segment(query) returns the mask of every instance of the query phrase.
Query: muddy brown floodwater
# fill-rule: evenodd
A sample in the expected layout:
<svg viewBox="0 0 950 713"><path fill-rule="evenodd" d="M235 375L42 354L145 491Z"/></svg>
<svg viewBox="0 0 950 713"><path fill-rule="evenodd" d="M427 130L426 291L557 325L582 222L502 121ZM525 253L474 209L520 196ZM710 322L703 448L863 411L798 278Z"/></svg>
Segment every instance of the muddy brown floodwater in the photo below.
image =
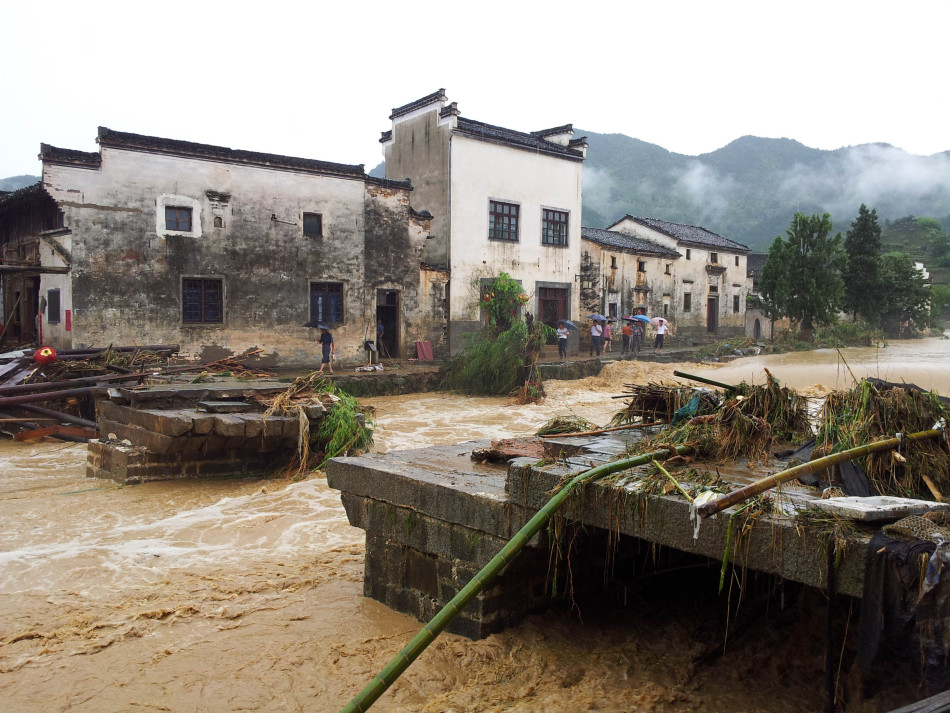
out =
<svg viewBox="0 0 950 713"><path fill-rule="evenodd" d="M95 713L127 711L336 711L355 695L417 632L421 624L362 596L363 531L349 527L338 496L319 475L299 484L255 479L154 483L125 487L84 477L85 447L73 444L23 444L0 441L0 707L4 711L73 711ZM707 656L719 645L725 609L695 602L689 591L696 583L685 579L680 590L654 596L645 591L624 607L609 599L580 604L579 610L557 607L510 630L476 642L443 634L374 706L373 711L619 711L790 712L823 710L823 643L820 624L787 626L779 615L731 643L723 657ZM367 400L378 408L377 450L529 434L552 416L571 412L603 425L622 403L611 398L626 382L671 381L674 366L628 362L609 365L599 377L548 384L549 398L542 405L512 406L505 400L427 394ZM912 701L905 688L884 686L884 692L860 704L853 697L849 711L877 711ZM810 355L803 355L809 386L828 384L837 365L829 361L824 375ZM718 370L743 369L756 362L745 360ZM767 358L761 361L782 379L782 371ZM900 378L903 368L894 364L887 378ZM875 355L879 365L895 352Z"/></svg>

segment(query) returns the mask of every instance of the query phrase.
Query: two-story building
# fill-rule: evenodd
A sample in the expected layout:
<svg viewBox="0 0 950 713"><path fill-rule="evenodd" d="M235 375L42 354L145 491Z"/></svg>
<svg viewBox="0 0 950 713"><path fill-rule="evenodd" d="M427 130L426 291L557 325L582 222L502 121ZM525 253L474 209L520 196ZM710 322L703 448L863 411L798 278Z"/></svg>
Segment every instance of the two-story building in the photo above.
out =
<svg viewBox="0 0 950 713"><path fill-rule="evenodd" d="M641 291L644 301L635 303L635 307L645 303L649 316L665 316L674 326L677 340L687 342L740 336L745 333L746 296L748 292L746 259L749 252L748 247L700 227L687 225L656 219L627 215L608 227L608 232L624 234L656 245L668 251L671 257L657 257L663 269L662 275L646 280L647 289ZM629 272L625 277L630 283L636 280Z"/></svg>
<svg viewBox="0 0 950 713"><path fill-rule="evenodd" d="M430 239L426 243L426 263L450 271L447 305L450 349L453 353L463 347L461 336L482 326L478 305L480 282L505 272L520 282L530 299L525 308L550 325L579 315L580 304L576 278L580 270L581 242L582 168L587 146L585 138L574 139L571 125L527 133L466 119L441 90L391 111L392 127L381 135L387 178L412 180L412 206L433 215Z"/></svg>
<svg viewBox="0 0 950 713"><path fill-rule="evenodd" d="M19 341L26 341L35 322L44 342L60 348L96 345L178 343L183 354L207 360L263 348L269 364L314 365L316 352L314 324L324 322L332 328L341 359L362 360L364 340L375 338L377 320L383 320L394 356L415 340L439 344L444 336L445 272L423 265L430 216L410 208L410 183L369 177L362 166L267 154L121 132L99 127L97 153L41 146L42 183L0 199L0 250L4 308Z"/></svg>
<svg viewBox="0 0 950 713"><path fill-rule="evenodd" d="M673 266L682 254L665 245L621 232L583 227L582 232L583 246L580 282L582 313L601 313L612 319L635 313L638 308L643 308L645 314L671 318L667 304L662 297L671 293L673 288Z"/></svg>

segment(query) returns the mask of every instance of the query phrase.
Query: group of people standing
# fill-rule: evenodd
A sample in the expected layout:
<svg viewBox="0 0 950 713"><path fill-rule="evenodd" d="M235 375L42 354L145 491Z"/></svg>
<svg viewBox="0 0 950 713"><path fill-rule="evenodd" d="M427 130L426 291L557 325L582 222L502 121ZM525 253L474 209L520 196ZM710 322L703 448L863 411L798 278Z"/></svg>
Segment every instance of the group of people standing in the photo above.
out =
<svg viewBox="0 0 950 713"><path fill-rule="evenodd" d="M624 318L624 325L621 331L622 341L621 355L639 353L642 349L646 324L653 322L656 326L656 334L654 342L654 350L663 348L665 335L670 333L669 322L663 318L657 318L649 322L642 320ZM590 341L589 356L600 356L602 352L610 353L613 337L613 329L612 320L594 319L590 328ZM568 328L563 320L558 325L557 333L559 357L566 358L567 350Z"/></svg>

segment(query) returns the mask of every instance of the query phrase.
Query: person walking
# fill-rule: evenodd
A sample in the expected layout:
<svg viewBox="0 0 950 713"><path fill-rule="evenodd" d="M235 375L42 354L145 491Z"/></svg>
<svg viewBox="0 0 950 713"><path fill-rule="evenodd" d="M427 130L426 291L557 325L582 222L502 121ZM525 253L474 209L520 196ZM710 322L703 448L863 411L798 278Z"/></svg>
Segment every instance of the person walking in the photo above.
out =
<svg viewBox="0 0 950 713"><path fill-rule="evenodd" d="M325 325L320 325L320 336L318 340L322 348L322 358L321 365L319 369L319 373L323 373L325 365L328 366L328 374L333 374L332 361L335 354L335 349L334 340L329 328Z"/></svg>
<svg viewBox="0 0 950 713"><path fill-rule="evenodd" d="M609 320L604 324L603 332L604 346L604 352L608 354L611 350L612 334L612 326Z"/></svg>
<svg viewBox="0 0 950 713"><path fill-rule="evenodd" d="M556 330L558 341L558 352L560 358L567 358L567 348L568 330L564 322L560 321L558 324L558 329Z"/></svg>
<svg viewBox="0 0 950 713"><path fill-rule="evenodd" d="M632 332L632 327L629 321L625 323L622 329L622 349L621 356L625 355L630 352Z"/></svg>
<svg viewBox="0 0 950 713"><path fill-rule="evenodd" d="M601 354L602 345L601 342L603 332L603 328L598 320L594 320L590 332L591 341L590 346L590 356L594 356L595 351L598 358Z"/></svg>

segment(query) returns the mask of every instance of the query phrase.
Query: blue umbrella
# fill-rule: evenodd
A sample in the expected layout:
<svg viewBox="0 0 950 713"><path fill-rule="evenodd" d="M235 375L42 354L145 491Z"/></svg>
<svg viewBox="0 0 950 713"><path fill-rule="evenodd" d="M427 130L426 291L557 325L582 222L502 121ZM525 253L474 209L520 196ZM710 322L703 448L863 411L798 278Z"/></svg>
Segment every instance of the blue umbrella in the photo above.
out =
<svg viewBox="0 0 950 713"><path fill-rule="evenodd" d="M588 317L588 319L589 319L597 321L606 321L607 317L604 316L599 314L593 314Z"/></svg>
<svg viewBox="0 0 950 713"><path fill-rule="evenodd" d="M635 314L632 318L633 320L645 322L649 323L651 321L650 318L644 315L640 314L636 315Z"/></svg>
<svg viewBox="0 0 950 713"><path fill-rule="evenodd" d="M569 329L574 330L579 330L579 327L573 322L569 320L563 320L563 324Z"/></svg>

